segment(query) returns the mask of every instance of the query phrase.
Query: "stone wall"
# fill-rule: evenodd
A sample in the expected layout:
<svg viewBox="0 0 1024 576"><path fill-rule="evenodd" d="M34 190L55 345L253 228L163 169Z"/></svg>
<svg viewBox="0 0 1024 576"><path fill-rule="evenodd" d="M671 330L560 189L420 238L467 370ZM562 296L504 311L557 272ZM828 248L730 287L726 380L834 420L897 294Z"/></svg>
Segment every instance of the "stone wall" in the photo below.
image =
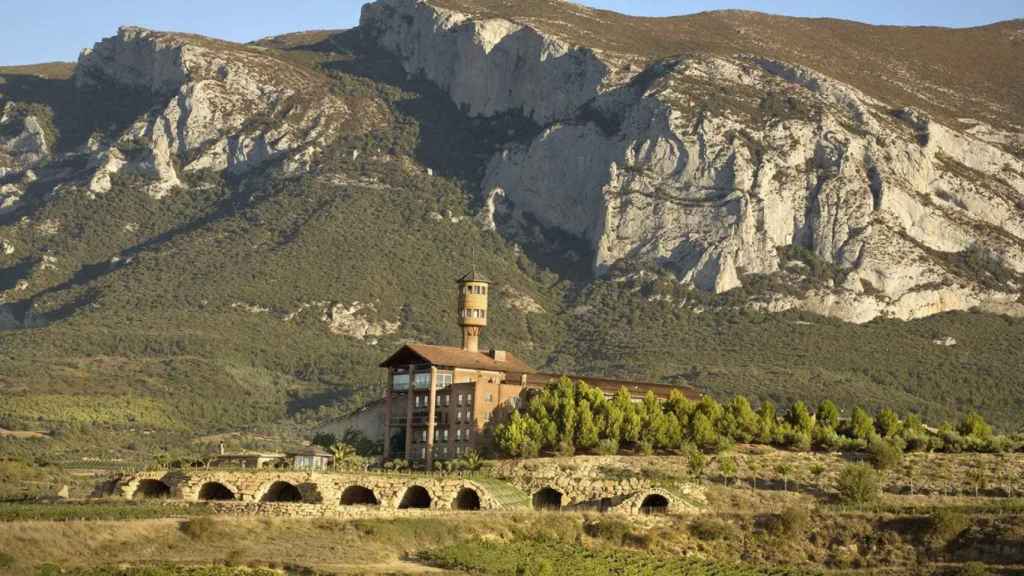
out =
<svg viewBox="0 0 1024 576"><path fill-rule="evenodd" d="M456 498L462 489L473 490L479 498L479 509L488 510L502 508L484 487L468 479L453 477L351 473L331 473L284 471L252 471L207 469L183 471L154 471L128 475L118 479L113 489L113 495L129 499L146 497L138 491L145 481L158 481L168 486L170 498L188 501L200 501L203 487L213 483L219 484L231 492L234 502L260 504L254 509L296 506L294 502L271 502L268 493L275 483L286 483L295 487L301 495L301 505L312 505L329 508L350 507L342 505L342 494L349 487L357 486L371 490L381 510L399 510L408 490L420 486L430 498L429 509L440 510L453 509Z"/></svg>
<svg viewBox="0 0 1024 576"><path fill-rule="evenodd" d="M537 505L532 499L545 488L557 492L557 508L569 510L594 510L639 514L649 496L659 496L665 512L697 511L704 496L697 486L662 486L637 476L626 476L617 479L601 478L588 469L569 469L558 466L541 466L529 469L517 468L502 470L503 480L476 481L456 476L436 476L423 474L337 473L267 470L212 469L155 471L125 475L106 484L105 494L128 499L165 498L195 502L206 501L219 512L304 517L359 517L379 515L383 512L411 515L468 509L493 510L524 510ZM346 489L362 488L362 499L343 498ZM298 501L283 501L279 487L290 493ZM514 498L493 493L491 489L523 496ZM458 505L459 496L464 491L468 501Z"/></svg>

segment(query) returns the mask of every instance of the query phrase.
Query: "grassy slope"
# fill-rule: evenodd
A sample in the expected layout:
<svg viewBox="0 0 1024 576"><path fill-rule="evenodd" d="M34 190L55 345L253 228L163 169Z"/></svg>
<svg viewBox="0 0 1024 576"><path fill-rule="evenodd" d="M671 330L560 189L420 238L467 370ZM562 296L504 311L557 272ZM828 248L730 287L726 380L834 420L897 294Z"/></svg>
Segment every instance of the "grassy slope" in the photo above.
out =
<svg viewBox="0 0 1024 576"><path fill-rule="evenodd" d="M494 234L483 232L468 219L482 165L515 119L470 122L432 87L408 80L394 60L360 44L357 34L312 33L263 43L293 50L281 59L329 75L336 91L371 114L326 152L319 171L290 181L255 177L244 183L207 180L160 202L147 198L130 179L122 179L111 193L93 200L71 192L33 203L27 224L12 216L1 220L2 233L20 248L14 257L0 257L0 287L9 288L25 273L31 287L22 303L62 320L45 328L0 334L1 426L10 429L56 430L67 457L108 448L130 459L203 433L240 428L288 435L376 394L377 362L404 339L456 343L451 282L472 263L501 284L533 297L547 312L525 314L496 301L483 342L518 352L539 368L686 382L721 396L739 392L774 400L836 398L847 404L889 405L919 410L937 420L974 405L1006 427L1016 425L1023 376L1013 368L1024 364L1024 321L957 313L911 323L881 322L859 327L818 318L741 314L713 308L701 315L648 299L643 287L615 284L575 285L539 268ZM287 323L283 317L310 302L373 303L377 319L402 320L402 330L376 345L328 333L314 306ZM0 452L45 450L60 459L47 440L0 440ZM42 271L37 265L43 253L57 257L56 270ZM955 348L936 347L930 339L948 335L960 340ZM438 222L429 213L446 211L464 219L460 223ZM60 221L60 231L49 235L33 224ZM233 303L265 306L270 311L253 315ZM108 264L116 256L128 264Z"/></svg>

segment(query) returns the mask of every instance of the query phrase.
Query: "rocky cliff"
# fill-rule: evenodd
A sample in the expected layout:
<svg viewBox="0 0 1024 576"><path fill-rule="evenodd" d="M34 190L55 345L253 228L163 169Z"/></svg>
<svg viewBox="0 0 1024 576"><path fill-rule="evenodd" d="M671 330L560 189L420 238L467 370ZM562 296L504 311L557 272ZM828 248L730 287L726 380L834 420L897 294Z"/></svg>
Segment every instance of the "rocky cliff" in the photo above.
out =
<svg viewBox="0 0 1024 576"><path fill-rule="evenodd" d="M790 257L795 246L837 270L828 281L801 291L773 290L758 296L759 305L774 310L798 307L860 323L881 316L911 319L945 311L989 305L1018 310L1024 264L1024 165L1016 147L1022 131L1002 131L966 116L951 126L935 120L925 111L882 100L807 66L751 54L694 53L672 57L591 48L544 25L538 14L512 19L454 10L449 2L380 0L364 8L361 24L383 47L400 57L407 71L433 81L471 116L523 114L544 128L530 143L510 145L488 164L482 190L488 208L487 221L515 240L527 221L583 239L593 252L593 270L600 275L624 261L672 270L679 281L708 291L725 292L751 283L751 275L774 275L787 287L806 264ZM982 263L981 277L956 264L966 259Z"/></svg>

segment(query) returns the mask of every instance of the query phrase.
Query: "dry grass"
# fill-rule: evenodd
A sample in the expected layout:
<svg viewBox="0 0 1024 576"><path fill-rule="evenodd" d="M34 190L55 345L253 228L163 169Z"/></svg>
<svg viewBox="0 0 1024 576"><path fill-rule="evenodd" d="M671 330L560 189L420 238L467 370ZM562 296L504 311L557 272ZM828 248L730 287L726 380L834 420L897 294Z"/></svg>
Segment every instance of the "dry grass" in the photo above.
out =
<svg viewBox="0 0 1024 576"><path fill-rule="evenodd" d="M33 574L34 568L44 564L53 564L66 568L84 568L109 565L138 565L162 563L189 565L231 564L259 567L302 567L334 573L349 573L430 571L405 561L408 555L429 547L447 545L466 539L485 535L505 537L518 520L512 515L482 515L419 519L348 521L320 519L307 520L239 517L219 517L205 520L201 530L187 528L189 521L163 519L116 522L21 522L0 524L0 551L15 557L14 575Z"/></svg>

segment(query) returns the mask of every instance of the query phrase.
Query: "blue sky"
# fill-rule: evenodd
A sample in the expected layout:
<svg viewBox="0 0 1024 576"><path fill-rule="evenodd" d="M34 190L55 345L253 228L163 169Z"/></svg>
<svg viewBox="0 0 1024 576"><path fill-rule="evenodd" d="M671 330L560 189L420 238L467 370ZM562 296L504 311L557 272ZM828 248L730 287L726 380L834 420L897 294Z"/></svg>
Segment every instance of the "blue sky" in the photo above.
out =
<svg viewBox="0 0 1024 576"><path fill-rule="evenodd" d="M172 3L143 0L21 0L17 2L6 0L0 25L0 65L20 64L59 60L74 60L81 49L112 33L122 24L133 24L157 29L193 32L236 41L247 41L270 35L299 30L351 27L357 23L361 0L245 0L178 0ZM880 24L913 25L934 25L960 27L975 26L1008 19L1024 17L1024 0L1010 0L813 0L585 0L583 4L639 15L658 16L683 14L716 9L737 8L797 16L834 17Z"/></svg>

